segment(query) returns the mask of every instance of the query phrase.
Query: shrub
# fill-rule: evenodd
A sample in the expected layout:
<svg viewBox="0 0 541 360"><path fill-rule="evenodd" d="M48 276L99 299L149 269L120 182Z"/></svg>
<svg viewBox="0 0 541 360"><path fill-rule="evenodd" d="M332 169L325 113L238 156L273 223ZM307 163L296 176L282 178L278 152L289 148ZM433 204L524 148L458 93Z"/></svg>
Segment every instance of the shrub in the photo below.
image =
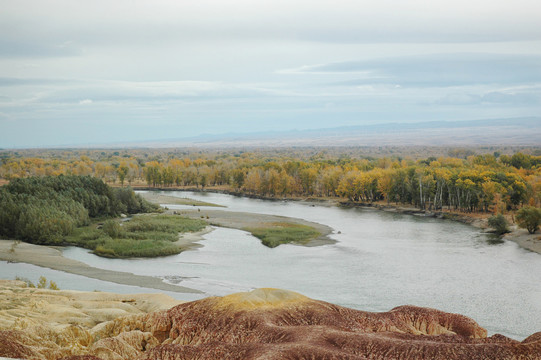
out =
<svg viewBox="0 0 541 360"><path fill-rule="evenodd" d="M37 288L42 289L47 287L47 279L43 276L42 275L39 279L37 286Z"/></svg>
<svg viewBox="0 0 541 360"><path fill-rule="evenodd" d="M124 232L122 228L118 222L114 220L108 220L104 222L102 229L104 233L105 233L112 238L119 238L123 236Z"/></svg>
<svg viewBox="0 0 541 360"><path fill-rule="evenodd" d="M26 283L26 287L33 288L35 288L35 285L29 279L17 276L16 275L15 280L22 281Z"/></svg>
<svg viewBox="0 0 541 360"><path fill-rule="evenodd" d="M26 278L22 278L17 276L15 280L23 281L25 282L27 287L32 288L45 289L47 288L53 290L59 290L58 286L57 285L53 280L49 281L49 285L47 287L47 280L44 276L40 276L40 277L37 284L35 286L30 280Z"/></svg>
<svg viewBox="0 0 541 360"><path fill-rule="evenodd" d="M495 230L496 233L501 235L502 234L509 232L508 228L507 227L507 222L505 218L502 214L496 214L498 215L491 216L488 220L488 225Z"/></svg>
<svg viewBox="0 0 541 360"><path fill-rule="evenodd" d="M521 228L526 228L530 234L534 234L537 229L541 223L541 208L537 208L528 206L522 208L518 211L516 216L516 220L518 224Z"/></svg>
<svg viewBox="0 0 541 360"><path fill-rule="evenodd" d="M59 290L58 286L57 286L56 282L55 282L51 280L50 282L49 280L49 289L54 290Z"/></svg>
<svg viewBox="0 0 541 360"><path fill-rule="evenodd" d="M135 194L131 187L125 188L117 188L113 189L115 198L122 204L123 212L128 212L126 213L132 214L150 212L155 212L160 209L159 205L153 204L143 199L139 194Z"/></svg>

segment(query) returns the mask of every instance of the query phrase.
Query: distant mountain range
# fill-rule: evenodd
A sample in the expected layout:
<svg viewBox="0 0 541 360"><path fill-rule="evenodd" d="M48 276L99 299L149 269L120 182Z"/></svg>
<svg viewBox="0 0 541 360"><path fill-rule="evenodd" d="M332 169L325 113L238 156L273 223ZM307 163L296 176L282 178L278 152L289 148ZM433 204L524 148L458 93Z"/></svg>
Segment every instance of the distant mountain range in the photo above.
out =
<svg viewBox="0 0 541 360"><path fill-rule="evenodd" d="M468 121L440 121L409 123L389 123L359 126L352 126L318 129L264 132L216 134L205 134L195 137L111 144L108 146L121 147L157 147L161 148L180 147L219 147L240 146L275 147L298 146L382 146L395 145L404 146L413 145L436 146L512 145L541 145L541 117L529 117L527 118L495 119Z"/></svg>

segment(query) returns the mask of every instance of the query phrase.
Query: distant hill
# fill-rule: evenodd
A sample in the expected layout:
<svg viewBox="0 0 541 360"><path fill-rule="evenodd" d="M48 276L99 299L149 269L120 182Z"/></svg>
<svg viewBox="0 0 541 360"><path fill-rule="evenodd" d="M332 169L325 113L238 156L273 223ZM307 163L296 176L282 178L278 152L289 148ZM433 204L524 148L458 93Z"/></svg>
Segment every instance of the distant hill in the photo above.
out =
<svg viewBox="0 0 541 360"><path fill-rule="evenodd" d="M527 118L497 119L468 121L441 121L410 123L389 123L360 126L353 126L318 129L285 131L208 135L201 135L196 137L115 144L115 146L128 147L183 147L187 146L208 147L249 146L267 146L271 147L294 146L384 146L388 145L457 146L494 145L541 145L541 118Z"/></svg>
<svg viewBox="0 0 541 360"><path fill-rule="evenodd" d="M40 146L40 148L93 148L97 149L116 148L166 148L189 147L214 148L241 147L285 147L344 146L445 146L484 146L488 145L515 146L541 146L541 117L526 117L522 118L491 119L468 121L439 121L408 123L388 123L315 129L291 130L244 133L202 134L194 137L159 139L151 139L143 141L136 141Z"/></svg>

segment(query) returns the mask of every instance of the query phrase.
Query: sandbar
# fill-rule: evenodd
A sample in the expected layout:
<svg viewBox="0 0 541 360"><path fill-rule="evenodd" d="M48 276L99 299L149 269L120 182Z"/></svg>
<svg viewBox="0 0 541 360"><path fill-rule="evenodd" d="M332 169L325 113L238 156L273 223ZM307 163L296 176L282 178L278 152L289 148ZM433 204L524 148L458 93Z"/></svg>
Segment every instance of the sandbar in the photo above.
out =
<svg viewBox="0 0 541 360"><path fill-rule="evenodd" d="M11 262L22 262L74 274L105 281L121 284L155 289L165 291L184 293L203 293L197 290L165 283L160 278L149 276L136 275L131 273L107 270L93 267L79 261L64 257L59 249L47 246L37 245L21 242L16 245L12 251L14 240L0 240L0 260Z"/></svg>
<svg viewBox="0 0 541 360"><path fill-rule="evenodd" d="M316 229L321 235L317 238L309 241L301 246L318 246L337 243L328 236L334 231L331 227L319 223L313 222L298 218L254 213L226 211L222 210L200 210L190 209L188 210L177 210L173 211L169 210L168 213L174 213L191 218L205 220L211 225L242 230L249 228L268 226L274 223L286 222L291 223L310 226Z"/></svg>
<svg viewBox="0 0 541 360"><path fill-rule="evenodd" d="M225 206L193 199L188 198L184 198L168 195L161 194L154 191L149 191L147 192L138 192L144 199L150 202L158 204L171 205L181 205L198 206L221 207L225 207Z"/></svg>

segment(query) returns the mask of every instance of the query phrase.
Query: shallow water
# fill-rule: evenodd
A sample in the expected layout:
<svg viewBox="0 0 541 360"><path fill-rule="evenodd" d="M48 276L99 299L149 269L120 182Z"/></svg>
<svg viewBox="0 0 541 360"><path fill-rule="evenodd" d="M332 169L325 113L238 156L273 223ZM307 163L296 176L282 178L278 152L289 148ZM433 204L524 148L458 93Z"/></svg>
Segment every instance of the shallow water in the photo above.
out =
<svg viewBox="0 0 541 360"><path fill-rule="evenodd" d="M127 260L99 258L80 248L66 248L64 255L97 267L160 277L171 283L176 283L201 290L210 295L220 295L262 287L275 287L293 290L314 298L350 307L371 311L386 311L400 305L411 304L464 314L473 318L491 333L501 333L519 340L541 329L541 286L539 279L541 272L541 256L518 247L515 243L499 241L473 227L451 221L384 212L371 209L317 206L296 202L268 201L208 193L166 192L169 195L192 198L227 206L223 211L240 211L296 217L328 225L336 231L330 236L339 241L335 244L316 247L285 245L270 249L260 244L259 240L240 230L219 228L204 236L203 247L173 256L155 259ZM167 205L170 209L182 209L187 207Z"/></svg>
<svg viewBox="0 0 541 360"><path fill-rule="evenodd" d="M194 294L189 294L165 291L135 286L118 284L68 273L51 269L23 263L9 263L5 261L0 261L0 279L12 279L19 278L29 280L36 285L42 275L48 280L54 281L60 290L98 291L111 292L122 294L157 293L164 293L179 300L190 301L200 299L204 295Z"/></svg>

